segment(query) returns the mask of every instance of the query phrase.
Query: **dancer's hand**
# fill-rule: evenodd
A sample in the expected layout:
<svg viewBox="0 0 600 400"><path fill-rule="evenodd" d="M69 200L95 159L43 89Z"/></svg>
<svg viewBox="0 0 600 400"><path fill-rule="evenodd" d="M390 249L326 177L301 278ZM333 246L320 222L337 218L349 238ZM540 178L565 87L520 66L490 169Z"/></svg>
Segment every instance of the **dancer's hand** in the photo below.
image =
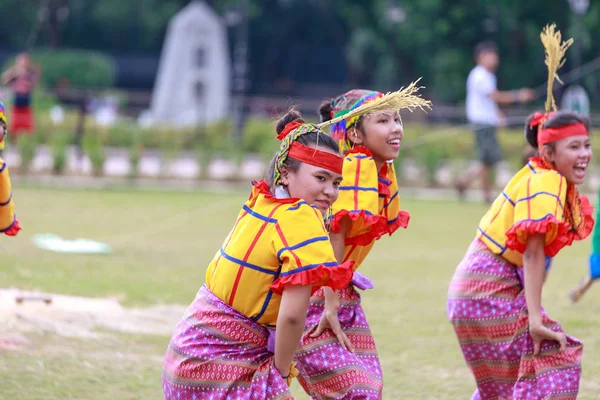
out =
<svg viewBox="0 0 600 400"><path fill-rule="evenodd" d="M550 340L559 342L560 347L559 351L565 350L567 342L566 334L562 332L556 332L546 327L540 323L541 324L530 324L529 329L530 334L534 342L534 351L533 355L536 356L540 353L541 342L544 340Z"/></svg>
<svg viewBox="0 0 600 400"><path fill-rule="evenodd" d="M326 308L322 315L319 323L314 333L311 334L310 337L317 337L322 334L323 330L330 329L336 337L343 349L354 352L354 350L350 340L346 334L342 330L340 325L337 311L337 307L333 308L326 307Z"/></svg>

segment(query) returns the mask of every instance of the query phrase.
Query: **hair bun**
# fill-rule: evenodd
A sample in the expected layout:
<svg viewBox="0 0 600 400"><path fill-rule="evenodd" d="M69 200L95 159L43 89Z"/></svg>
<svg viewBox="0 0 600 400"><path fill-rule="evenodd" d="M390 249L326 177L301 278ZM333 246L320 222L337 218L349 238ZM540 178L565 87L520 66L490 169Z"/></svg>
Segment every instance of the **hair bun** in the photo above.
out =
<svg viewBox="0 0 600 400"><path fill-rule="evenodd" d="M332 119L332 115L334 99L330 99L325 101L319 106L318 114L319 112L320 118L320 122L324 122L328 121Z"/></svg>
<svg viewBox="0 0 600 400"><path fill-rule="evenodd" d="M537 136L539 129L539 124L543 121L539 117L539 113L536 113L529 116L526 121L524 132L526 141L528 142L530 146L536 149L538 148L538 143Z"/></svg>
<svg viewBox="0 0 600 400"><path fill-rule="evenodd" d="M276 133L281 134L284 130L287 124L292 122L296 122L305 123L299 111L295 108L291 108L282 118L280 118L276 125Z"/></svg>

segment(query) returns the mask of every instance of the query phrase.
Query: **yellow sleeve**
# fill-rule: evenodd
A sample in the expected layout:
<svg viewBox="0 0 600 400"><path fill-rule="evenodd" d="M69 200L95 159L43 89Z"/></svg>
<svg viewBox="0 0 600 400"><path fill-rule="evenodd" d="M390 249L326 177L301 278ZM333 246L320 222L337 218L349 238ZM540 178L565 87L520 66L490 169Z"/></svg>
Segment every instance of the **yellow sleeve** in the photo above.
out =
<svg viewBox="0 0 600 400"><path fill-rule="evenodd" d="M15 225L18 225L15 214L13 201L12 200L12 189L7 165L5 161L0 158L0 233L6 233L15 228Z"/></svg>
<svg viewBox="0 0 600 400"><path fill-rule="evenodd" d="M565 245L561 239L566 235L570 228L565 221L564 209L566 197L567 185L566 179L556 171L546 171L531 175L522 181L517 192L517 196L514 200L514 220L512 226L506 234L507 238L506 246L521 253L525 251L528 235L545 234L546 255L553 256Z"/></svg>
<svg viewBox="0 0 600 400"><path fill-rule="evenodd" d="M363 153L352 153L345 156L343 167L343 179L339 189L339 197L332 206L332 214L329 219L331 232L340 232L340 221L348 215L352 223L348 237L363 235L373 230L379 231L386 227L387 219L379 214L379 204L378 175L375 163L371 156Z"/></svg>
<svg viewBox="0 0 600 400"><path fill-rule="evenodd" d="M345 157L343 165L343 179L339 189L339 195L337 200L332 207L332 211L335 213L342 211L354 212L359 211L365 211L371 214L377 214L379 210L378 175L375 164L371 157L364 154L350 154Z"/></svg>
<svg viewBox="0 0 600 400"><path fill-rule="evenodd" d="M298 285L313 285L315 289L321 286L329 286L338 290L348 285L352 278L352 262L348 262L341 265L337 263L320 211L302 201L295 205L291 206L279 216L276 225L277 233L273 239L273 243L280 265L280 270L277 278L271 286L274 293L281 294L285 285L289 284Z"/></svg>

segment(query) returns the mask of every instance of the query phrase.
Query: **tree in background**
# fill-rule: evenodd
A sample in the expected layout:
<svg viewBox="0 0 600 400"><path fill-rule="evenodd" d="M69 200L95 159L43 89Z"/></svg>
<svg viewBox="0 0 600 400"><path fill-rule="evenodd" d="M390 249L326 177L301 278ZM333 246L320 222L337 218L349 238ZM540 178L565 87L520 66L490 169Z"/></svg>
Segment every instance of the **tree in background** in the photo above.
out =
<svg viewBox="0 0 600 400"><path fill-rule="evenodd" d="M478 0L455 1L437 0L252 0L250 6L249 58L251 91L303 94L302 89L314 93L315 88L306 83L375 87L383 90L395 88L421 76L431 96L437 101L463 101L465 93L465 79L473 63L472 48L479 40L492 39L498 43L502 58L502 68L498 75L501 86L534 86L545 79L538 36L541 26L554 21L568 36L572 36L573 17L567 0L498 1ZM0 26L0 41L6 48L23 50L37 23L38 11L45 3L57 10L68 5L68 18L61 22L49 20L41 25L36 45L96 50L106 52L159 54L169 20L191 0L0 0L0 13L8 16ZM589 60L599 55L593 44L600 39L600 2L592 2L584 20L582 47L582 60ZM207 2L223 16L235 6L236 0L212 0ZM598 84L592 76L584 81L591 90Z"/></svg>

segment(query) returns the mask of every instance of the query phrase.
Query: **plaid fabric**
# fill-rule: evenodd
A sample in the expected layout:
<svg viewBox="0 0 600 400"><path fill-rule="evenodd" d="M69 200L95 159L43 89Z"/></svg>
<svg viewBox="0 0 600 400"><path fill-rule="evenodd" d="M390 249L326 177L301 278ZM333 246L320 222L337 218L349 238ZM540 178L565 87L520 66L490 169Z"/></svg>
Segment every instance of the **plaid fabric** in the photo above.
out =
<svg viewBox="0 0 600 400"><path fill-rule="evenodd" d="M226 303L253 321L268 327L275 327L281 299L281 291L284 284L314 285L315 288L324 285L339 289L347 285L352 277L352 263L338 264L335 257L321 213L301 199L277 199L269 193L267 182L255 182L250 198L244 205L233 228L207 269L206 276L206 283L210 291Z"/></svg>
<svg viewBox="0 0 600 400"><path fill-rule="evenodd" d="M559 250L577 240L582 240L590 234L593 227L592 209L585 196L579 196L577 192L558 171L548 168L540 157L530 159L532 160L514 176L481 220L478 229L477 236L493 253L501 256L512 264L522 265L522 255L525 249L528 236L532 234L545 234L545 254L551 257L557 254Z"/></svg>
<svg viewBox="0 0 600 400"><path fill-rule="evenodd" d="M339 223L347 215L351 221L350 229L346 236L345 245L344 261L355 261L354 268L357 269L367 256L376 240L386 234L391 235L400 227L406 228L410 217L409 213L400 209L400 199L398 193L397 180L393 164L388 162L379 172L372 156L367 149L360 147L355 147L352 152L347 154L344 160L343 175L343 180L339 188L339 197L333 205L330 220L331 232L339 232Z"/></svg>

